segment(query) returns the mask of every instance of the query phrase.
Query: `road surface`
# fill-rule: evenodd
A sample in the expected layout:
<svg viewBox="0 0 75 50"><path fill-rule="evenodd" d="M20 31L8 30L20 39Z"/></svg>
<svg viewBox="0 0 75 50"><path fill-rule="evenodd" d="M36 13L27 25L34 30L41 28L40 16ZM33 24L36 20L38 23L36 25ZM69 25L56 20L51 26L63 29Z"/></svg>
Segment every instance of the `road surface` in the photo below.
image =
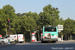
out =
<svg viewBox="0 0 75 50"><path fill-rule="evenodd" d="M0 50L75 50L75 41L70 42L72 41L68 41L66 42L62 42L50 43L51 42L45 43L37 42L25 43L19 43L15 45L16 44L8 45L2 45L0 46Z"/></svg>

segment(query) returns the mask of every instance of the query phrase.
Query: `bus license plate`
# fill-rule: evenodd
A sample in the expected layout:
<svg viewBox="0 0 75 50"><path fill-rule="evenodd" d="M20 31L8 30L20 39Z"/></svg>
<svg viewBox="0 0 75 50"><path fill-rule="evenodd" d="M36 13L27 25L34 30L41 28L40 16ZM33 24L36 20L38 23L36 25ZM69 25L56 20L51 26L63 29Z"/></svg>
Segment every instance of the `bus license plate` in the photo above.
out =
<svg viewBox="0 0 75 50"><path fill-rule="evenodd" d="M51 39L50 41L52 41Z"/></svg>

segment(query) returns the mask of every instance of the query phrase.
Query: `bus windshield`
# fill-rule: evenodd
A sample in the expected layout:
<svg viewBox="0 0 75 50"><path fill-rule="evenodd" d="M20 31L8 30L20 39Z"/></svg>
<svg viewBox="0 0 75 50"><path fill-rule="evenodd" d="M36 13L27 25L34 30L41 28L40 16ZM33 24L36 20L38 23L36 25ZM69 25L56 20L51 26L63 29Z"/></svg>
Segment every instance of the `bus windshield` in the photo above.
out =
<svg viewBox="0 0 75 50"><path fill-rule="evenodd" d="M44 31L47 32L55 32L56 31L56 27L45 27Z"/></svg>

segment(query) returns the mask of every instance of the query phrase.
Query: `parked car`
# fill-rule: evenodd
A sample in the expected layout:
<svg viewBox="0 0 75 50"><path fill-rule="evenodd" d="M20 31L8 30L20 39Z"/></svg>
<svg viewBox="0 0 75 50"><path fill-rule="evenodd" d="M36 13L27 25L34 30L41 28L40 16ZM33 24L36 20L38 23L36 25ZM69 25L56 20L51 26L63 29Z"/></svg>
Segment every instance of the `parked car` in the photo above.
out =
<svg viewBox="0 0 75 50"><path fill-rule="evenodd" d="M2 38L0 38L0 44L3 45L7 43L8 43L8 39Z"/></svg>

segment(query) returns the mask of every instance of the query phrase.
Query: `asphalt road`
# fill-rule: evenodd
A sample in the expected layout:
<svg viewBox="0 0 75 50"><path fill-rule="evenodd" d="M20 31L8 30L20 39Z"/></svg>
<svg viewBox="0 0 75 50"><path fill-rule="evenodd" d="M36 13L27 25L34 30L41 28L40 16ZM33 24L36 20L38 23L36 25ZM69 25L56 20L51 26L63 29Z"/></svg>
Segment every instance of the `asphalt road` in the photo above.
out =
<svg viewBox="0 0 75 50"><path fill-rule="evenodd" d="M74 41L70 42L69 41L65 42L61 42L51 43L50 42L46 43L37 42L25 43L19 43L15 45L16 44L8 45L2 45L0 46L0 50L75 50L75 42Z"/></svg>

